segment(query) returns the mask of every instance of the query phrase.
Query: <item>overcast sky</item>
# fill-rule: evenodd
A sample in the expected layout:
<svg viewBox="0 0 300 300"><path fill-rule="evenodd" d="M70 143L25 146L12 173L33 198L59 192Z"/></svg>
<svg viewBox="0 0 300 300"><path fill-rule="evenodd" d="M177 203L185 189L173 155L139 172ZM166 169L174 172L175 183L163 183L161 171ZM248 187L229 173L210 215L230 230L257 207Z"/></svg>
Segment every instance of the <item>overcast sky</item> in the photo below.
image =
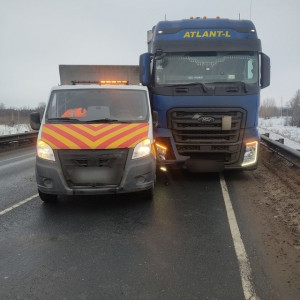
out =
<svg viewBox="0 0 300 300"><path fill-rule="evenodd" d="M131 0L127 1L123 0L0 0L0 103L4 103L6 107L35 107L40 102L47 102L50 88L59 83L58 64L138 64L139 55L147 51L146 42L146 32L162 19L173 20L188 18L192 16L199 17L205 16L238 19L240 14L241 19L252 19L262 42L263 52L271 57L271 86L262 90L262 100L270 97L275 99L278 105L289 101L300 87L300 36L299 32L300 24L300 0L213 0L208 1L194 0Z"/></svg>

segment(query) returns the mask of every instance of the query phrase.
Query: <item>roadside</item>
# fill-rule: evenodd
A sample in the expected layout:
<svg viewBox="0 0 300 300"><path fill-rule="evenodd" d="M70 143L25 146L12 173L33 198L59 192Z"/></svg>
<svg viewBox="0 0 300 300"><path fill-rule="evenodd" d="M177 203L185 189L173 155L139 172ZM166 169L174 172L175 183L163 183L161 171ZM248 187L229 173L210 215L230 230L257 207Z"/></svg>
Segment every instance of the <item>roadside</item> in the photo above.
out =
<svg viewBox="0 0 300 300"><path fill-rule="evenodd" d="M284 138L284 144L289 147L293 149L300 149L300 127L292 126L287 126L288 121L289 120L285 117L274 118L276 117L269 119L265 119L259 118L259 132L260 134L269 133L271 139L276 140Z"/></svg>
<svg viewBox="0 0 300 300"><path fill-rule="evenodd" d="M23 133L27 132L32 131L32 130L29 124L16 124L12 126L7 125L3 124L0 124L0 136L16 134L19 133Z"/></svg>
<svg viewBox="0 0 300 300"><path fill-rule="evenodd" d="M263 147L261 153L262 157L262 162L266 170L258 170L261 172L256 172L253 174L258 181L262 178L268 188L267 193L268 199L264 204L273 208L276 213L277 211L276 217L286 226L292 237L292 244L296 249L300 250L300 170L282 158ZM277 176L268 176L271 173Z"/></svg>
<svg viewBox="0 0 300 300"><path fill-rule="evenodd" d="M246 232L250 237L247 248L250 249L250 256L254 256L257 263L254 268L262 268L271 291L271 299L299 299L300 287L300 176L300 170L295 168L285 161L262 146L261 149L261 160L258 169L252 172L245 172L237 174L226 173L226 179L228 179L232 191L239 200L235 204L240 212L240 223L244 232ZM255 278L259 282L262 278Z"/></svg>

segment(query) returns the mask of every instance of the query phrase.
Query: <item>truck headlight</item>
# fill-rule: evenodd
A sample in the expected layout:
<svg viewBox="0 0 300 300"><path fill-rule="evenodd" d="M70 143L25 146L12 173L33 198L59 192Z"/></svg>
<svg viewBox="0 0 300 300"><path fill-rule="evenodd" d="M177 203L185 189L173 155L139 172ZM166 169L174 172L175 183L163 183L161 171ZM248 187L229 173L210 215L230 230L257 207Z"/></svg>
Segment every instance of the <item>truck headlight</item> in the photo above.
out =
<svg viewBox="0 0 300 300"><path fill-rule="evenodd" d="M258 142L256 141L252 142L250 142L246 143L246 150L245 152L243 161L242 165L243 167L254 164L257 162L258 144Z"/></svg>
<svg viewBox="0 0 300 300"><path fill-rule="evenodd" d="M148 138L139 143L135 146L134 151L132 156L132 160L133 159L141 158L147 156L151 153L151 140Z"/></svg>
<svg viewBox="0 0 300 300"><path fill-rule="evenodd" d="M46 160L55 161L55 159L54 154L52 149L48 144L41 140L38 140L37 145L37 156L41 158Z"/></svg>
<svg viewBox="0 0 300 300"><path fill-rule="evenodd" d="M157 143L155 143L157 154L158 158L161 160L166 160L167 148L167 147L161 144Z"/></svg>

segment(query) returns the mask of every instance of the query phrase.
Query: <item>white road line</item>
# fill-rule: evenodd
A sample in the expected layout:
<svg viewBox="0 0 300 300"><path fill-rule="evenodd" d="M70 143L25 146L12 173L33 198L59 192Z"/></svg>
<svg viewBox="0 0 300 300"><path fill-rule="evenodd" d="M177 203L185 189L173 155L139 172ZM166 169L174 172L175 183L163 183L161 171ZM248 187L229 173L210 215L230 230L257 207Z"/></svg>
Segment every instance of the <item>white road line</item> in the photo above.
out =
<svg viewBox="0 0 300 300"><path fill-rule="evenodd" d="M0 168L2 173L5 174L5 172L1 170L3 170L8 169L13 167L16 166L20 166L21 162L22 164L27 163L28 163L35 160L37 158L33 157L29 157L27 158L22 160L11 162L5 164L1 164L1 161L0 164Z"/></svg>
<svg viewBox="0 0 300 300"><path fill-rule="evenodd" d="M15 204L12 206L2 211L0 211L0 216L5 214L10 211L28 202L39 196L40 195L36 194L32 196Z"/></svg>
<svg viewBox="0 0 300 300"><path fill-rule="evenodd" d="M226 208L227 214L228 219L233 240L234 246L238 261L242 283L243 290L245 299L257 300L260 298L256 295L255 290L252 284L251 269L250 263L244 246L238 226L235 215L229 195L228 190L223 173L220 173L220 182L223 196Z"/></svg>
<svg viewBox="0 0 300 300"><path fill-rule="evenodd" d="M35 155L34 151L33 153L30 153L28 154L15 157L3 160L0 160L0 163L5 162L12 160L17 160L15 159L26 157L30 157L34 155Z"/></svg>

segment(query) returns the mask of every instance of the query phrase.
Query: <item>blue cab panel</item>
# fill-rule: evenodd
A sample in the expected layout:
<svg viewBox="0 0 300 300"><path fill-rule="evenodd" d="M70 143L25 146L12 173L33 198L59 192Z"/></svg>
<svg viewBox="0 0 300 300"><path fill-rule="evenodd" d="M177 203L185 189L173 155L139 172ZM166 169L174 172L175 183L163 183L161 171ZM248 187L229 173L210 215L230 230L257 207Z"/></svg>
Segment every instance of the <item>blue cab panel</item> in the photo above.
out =
<svg viewBox="0 0 300 300"><path fill-rule="evenodd" d="M146 82L150 92L152 109L158 113L158 125L155 132L158 165L183 168L198 172L220 171L224 169L255 169L257 165L259 138L257 127L260 98L260 89L270 85L270 60L268 56L262 53L261 42L257 35L256 29L252 21L247 20L213 19L206 19L196 18L192 19L159 22L148 33L148 53L141 56L144 71L141 82ZM150 56L149 69L145 68L145 62Z"/></svg>

